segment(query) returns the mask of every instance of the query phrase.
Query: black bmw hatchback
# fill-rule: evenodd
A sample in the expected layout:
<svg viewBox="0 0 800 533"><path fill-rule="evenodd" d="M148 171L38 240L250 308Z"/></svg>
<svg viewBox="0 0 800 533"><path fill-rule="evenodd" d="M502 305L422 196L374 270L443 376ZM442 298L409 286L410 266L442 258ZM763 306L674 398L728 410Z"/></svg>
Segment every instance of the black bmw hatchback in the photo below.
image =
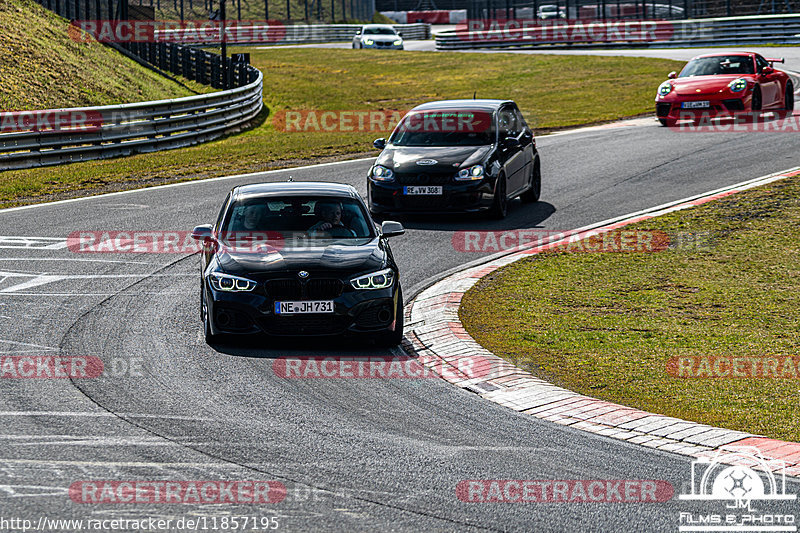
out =
<svg viewBox="0 0 800 533"><path fill-rule="evenodd" d="M403 304L399 272L386 238L405 233L402 224L385 220L378 232L363 201L354 188L347 185L317 182L288 182L247 185L234 188L226 199L215 224L195 227L191 236L203 243L201 282L201 317L207 342L218 342L222 335L265 333L269 335L294 336L357 334L372 336L384 345L396 345L403 339Z"/></svg>
<svg viewBox="0 0 800 533"><path fill-rule="evenodd" d="M377 139L373 146L383 150L368 173L369 209L375 216L395 212L466 212L488 210L494 218L506 217L509 200L519 196L525 203L538 201L541 188L540 162L533 134L514 101L494 100L451 100L426 103L411 110L398 124L388 139Z"/></svg>

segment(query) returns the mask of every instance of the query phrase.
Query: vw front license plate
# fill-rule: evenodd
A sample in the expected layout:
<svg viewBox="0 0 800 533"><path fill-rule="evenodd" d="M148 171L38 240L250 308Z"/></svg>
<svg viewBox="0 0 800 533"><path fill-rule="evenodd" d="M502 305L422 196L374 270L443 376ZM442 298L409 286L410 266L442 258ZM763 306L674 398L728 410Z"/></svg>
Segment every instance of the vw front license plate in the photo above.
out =
<svg viewBox="0 0 800 533"><path fill-rule="evenodd" d="M333 301L275 301L275 314L286 315L295 314L334 313L334 305Z"/></svg>
<svg viewBox="0 0 800 533"><path fill-rule="evenodd" d="M405 186L403 189L403 195L443 195L443 190L442 186Z"/></svg>

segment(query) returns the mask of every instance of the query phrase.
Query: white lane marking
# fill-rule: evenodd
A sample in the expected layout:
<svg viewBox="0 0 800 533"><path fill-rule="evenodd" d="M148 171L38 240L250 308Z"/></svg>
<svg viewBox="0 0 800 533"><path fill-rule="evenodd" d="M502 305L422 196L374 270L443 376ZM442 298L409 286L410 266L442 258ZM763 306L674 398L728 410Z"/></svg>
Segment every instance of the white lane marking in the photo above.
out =
<svg viewBox="0 0 800 533"><path fill-rule="evenodd" d="M23 342L15 341L4 339L0 339L0 343L6 343L16 345L33 347L42 349L51 350L58 350L59 348L42 345L38 344Z"/></svg>
<svg viewBox="0 0 800 533"><path fill-rule="evenodd" d="M140 209L147 209L151 206L145 204L123 203L117 204L106 204L99 206L107 209L118 210L123 209L121 210Z"/></svg>
<svg viewBox="0 0 800 533"><path fill-rule="evenodd" d="M64 280L99 279L111 279L136 278L143 279L159 277L186 277L186 275L180 274L106 274L98 275L86 274L74 275L34 274L14 272L6 272L0 271L0 283L10 277L27 277L32 279L0 290L1 295L17 293L22 290ZM38 295L38 293L28 293L31 294Z"/></svg>
<svg viewBox="0 0 800 533"><path fill-rule="evenodd" d="M0 440L7 440L4 446L79 446L83 447L102 446L173 446L181 444L158 437L111 437L91 435L78 436L72 435L12 435L10 436L0 436ZM16 440L25 442L12 442Z"/></svg>
<svg viewBox="0 0 800 533"><path fill-rule="evenodd" d="M0 236L0 248L31 249L35 249L56 250L68 247L67 238L37 237L13 236Z"/></svg>
<svg viewBox="0 0 800 533"><path fill-rule="evenodd" d="M93 199L145 192L160 189L178 187L195 184L202 184L211 182L235 179L257 178L276 173L290 173L295 171L330 166L375 160L376 157L356 159L309 165L253 173L223 176L198 180L187 181L140 189L134 189L57 201L16 207L0 209L0 215L7 213L47 206L51 206L77 202Z"/></svg>
<svg viewBox="0 0 800 533"><path fill-rule="evenodd" d="M53 258L49 257L12 257L10 258L0 257L0 261L13 261L17 262L24 261L51 261L64 262L68 261L75 262L95 262L110 263L133 264L137 264L152 265L153 263L142 261L106 260L108 259L91 259L69 258L57 257Z"/></svg>
<svg viewBox="0 0 800 533"><path fill-rule="evenodd" d="M34 274L21 272L0 271L0 276L15 277L38 277L44 275L55 275L64 279L97 279L102 278L106 279L111 278L136 278L140 277L144 278L159 277L188 277L184 274L101 274L65 274L61 275L41 273Z"/></svg>
<svg viewBox="0 0 800 533"><path fill-rule="evenodd" d="M126 294L120 294L116 292L96 293L87 293L83 292L79 293L51 293L29 292L19 292L5 293L0 290L0 297L11 296L23 296L46 297L68 297L72 298L85 297L97 297L120 296L126 296L131 297L145 295L168 295L172 294L177 295L186 295L186 293L178 291L174 292L144 291Z"/></svg>
<svg viewBox="0 0 800 533"><path fill-rule="evenodd" d="M64 487L56 487L36 485L22 485L0 484L0 491L5 492L7 497L13 497L48 496L60 496L68 493L68 488ZM14 489L34 489L39 492L33 493L21 493Z"/></svg>
<svg viewBox="0 0 800 533"><path fill-rule="evenodd" d="M23 349L21 350L0 351L0 355L25 354L30 353L35 353L41 355L41 349ZM6 317L9 318L11 317Z"/></svg>
<svg viewBox="0 0 800 533"><path fill-rule="evenodd" d="M52 275L38 275L29 280L0 290L0 293L11 293L43 285L62 280L64 276Z"/></svg>
<svg viewBox="0 0 800 533"><path fill-rule="evenodd" d="M137 413L113 413L104 411L100 412L70 412L48 411L0 411L0 417L13 417L17 416L22 417L40 416L69 417L101 417L116 418L120 417L154 419L164 419L171 420L216 422L220 420L210 418L176 415L168 415Z"/></svg>
<svg viewBox="0 0 800 533"><path fill-rule="evenodd" d="M38 465L88 466L111 467L149 467L153 468L168 467L218 467L243 468L234 464L218 462L197 463L187 462L121 462L99 461L50 460L26 459L8 459L2 458L0 463L7 464Z"/></svg>

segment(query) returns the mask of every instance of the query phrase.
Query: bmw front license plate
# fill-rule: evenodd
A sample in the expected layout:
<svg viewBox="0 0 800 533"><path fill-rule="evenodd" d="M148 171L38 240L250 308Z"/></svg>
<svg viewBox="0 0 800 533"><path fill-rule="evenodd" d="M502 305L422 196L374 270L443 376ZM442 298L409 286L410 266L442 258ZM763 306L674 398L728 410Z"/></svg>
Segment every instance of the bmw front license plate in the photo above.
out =
<svg viewBox="0 0 800 533"><path fill-rule="evenodd" d="M710 107L710 101L690 101L688 102L682 102L681 107L685 109L708 108Z"/></svg>
<svg viewBox="0 0 800 533"><path fill-rule="evenodd" d="M442 186L404 186L403 191L403 195L442 195L443 191Z"/></svg>
<svg viewBox="0 0 800 533"><path fill-rule="evenodd" d="M300 314L325 313L334 313L334 305L333 301L275 301L275 314L283 315Z"/></svg>

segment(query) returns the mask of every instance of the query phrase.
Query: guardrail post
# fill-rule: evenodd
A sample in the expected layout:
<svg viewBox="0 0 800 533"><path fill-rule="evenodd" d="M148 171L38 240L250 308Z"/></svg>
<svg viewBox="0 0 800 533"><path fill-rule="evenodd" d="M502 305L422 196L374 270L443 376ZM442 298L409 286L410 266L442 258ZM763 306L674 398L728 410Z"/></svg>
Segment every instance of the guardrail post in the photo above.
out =
<svg viewBox="0 0 800 533"><path fill-rule="evenodd" d="M170 69L169 52L169 48L167 43L160 43L162 51L162 69L169 71Z"/></svg>
<svg viewBox="0 0 800 533"><path fill-rule="evenodd" d="M220 63L216 57L211 59L211 80L210 80L212 87L217 88L221 87L220 72Z"/></svg>
<svg viewBox="0 0 800 533"><path fill-rule="evenodd" d="M177 48L174 44L170 43L168 47L170 54L170 72L177 74L181 73L180 72L179 67Z"/></svg>

